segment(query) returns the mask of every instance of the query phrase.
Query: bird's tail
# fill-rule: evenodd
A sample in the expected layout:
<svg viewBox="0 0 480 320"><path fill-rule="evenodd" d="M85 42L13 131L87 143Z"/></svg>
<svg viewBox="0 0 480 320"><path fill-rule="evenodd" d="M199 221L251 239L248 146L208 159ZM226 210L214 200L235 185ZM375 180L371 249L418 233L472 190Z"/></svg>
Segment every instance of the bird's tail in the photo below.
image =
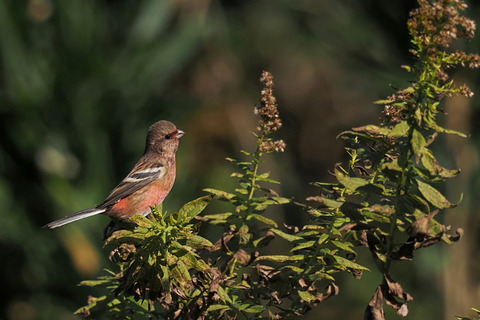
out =
<svg viewBox="0 0 480 320"><path fill-rule="evenodd" d="M42 228L51 229L53 229L64 225L72 222L92 216L103 213L107 210L106 209L90 208L91 209L87 209L72 213L62 218L49 223L43 226Z"/></svg>

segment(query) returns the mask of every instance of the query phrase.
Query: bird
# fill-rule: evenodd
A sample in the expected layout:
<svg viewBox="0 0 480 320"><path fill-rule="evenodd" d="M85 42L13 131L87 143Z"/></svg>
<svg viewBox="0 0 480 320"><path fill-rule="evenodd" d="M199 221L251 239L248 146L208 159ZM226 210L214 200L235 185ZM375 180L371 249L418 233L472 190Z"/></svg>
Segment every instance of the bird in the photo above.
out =
<svg viewBox="0 0 480 320"><path fill-rule="evenodd" d="M172 122L161 120L150 126L148 131L144 153L127 176L114 188L104 201L94 207L75 212L41 227L47 229L54 229L78 220L101 214L109 216L112 220L105 230L105 238L112 234L120 223L126 222L135 215L140 214L145 216L149 214L152 207L159 205L166 198L173 186L176 174L176 163L175 156L179 143L179 139L186 133L176 127Z"/></svg>

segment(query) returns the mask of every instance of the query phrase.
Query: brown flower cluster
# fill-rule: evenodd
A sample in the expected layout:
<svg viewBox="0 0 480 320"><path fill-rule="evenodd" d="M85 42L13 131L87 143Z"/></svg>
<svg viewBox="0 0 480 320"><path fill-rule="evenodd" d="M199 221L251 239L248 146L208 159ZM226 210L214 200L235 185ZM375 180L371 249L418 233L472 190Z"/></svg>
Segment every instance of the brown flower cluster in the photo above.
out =
<svg viewBox="0 0 480 320"><path fill-rule="evenodd" d="M260 81L263 85L263 88L261 92L261 99L259 104L254 108L254 113L260 116L259 127L256 129L262 133L262 137L259 146L259 150L262 152L284 152L286 145L283 140L273 140L264 136L281 129L282 123L278 110L275 97L273 94L273 85L274 87L273 77L271 73L267 71L263 71Z"/></svg>
<svg viewBox="0 0 480 320"><path fill-rule="evenodd" d="M275 151L276 152L284 152L286 145L284 141L282 140L266 140L261 143L259 147L260 151L265 152Z"/></svg>
<svg viewBox="0 0 480 320"><path fill-rule="evenodd" d="M254 109L255 114L260 115L261 119L260 126L257 130L269 133L275 131L281 128L282 124L277 107L275 95L274 97L273 92L273 77L271 73L267 71L263 71L262 76L260 80L264 87L261 92L261 96L260 105L256 106L255 111Z"/></svg>
<svg viewBox="0 0 480 320"><path fill-rule="evenodd" d="M406 106L414 104L414 91L407 89L400 89L394 94L393 94L386 99L393 102L390 104L386 104L383 111L383 114L387 122L397 123L405 120L406 115L405 114ZM413 87L417 86L414 83Z"/></svg>
<svg viewBox="0 0 480 320"><path fill-rule="evenodd" d="M463 0L443 0L437 1L423 0L419 0L420 7L412 12L411 18L407 24L415 40L420 41L424 46L434 50L439 46L448 48L453 40L463 38L469 40L473 39L476 26L474 21L465 17L458 13L468 7Z"/></svg>

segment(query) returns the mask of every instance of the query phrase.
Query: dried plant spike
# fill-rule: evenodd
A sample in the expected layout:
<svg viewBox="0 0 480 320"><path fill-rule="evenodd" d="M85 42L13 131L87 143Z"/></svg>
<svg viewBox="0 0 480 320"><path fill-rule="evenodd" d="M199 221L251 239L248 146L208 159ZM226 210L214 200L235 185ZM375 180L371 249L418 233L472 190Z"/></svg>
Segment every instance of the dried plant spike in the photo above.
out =
<svg viewBox="0 0 480 320"><path fill-rule="evenodd" d="M263 85L261 92L261 98L258 105L254 108L254 113L260 116L259 124L257 128L260 133L258 144L258 151L265 153L272 152L284 152L286 145L283 140L274 140L266 136L282 128L282 123L277 106L276 99L273 93L273 85L274 87L273 77L271 73L267 71L263 71L260 81Z"/></svg>
<svg viewBox="0 0 480 320"><path fill-rule="evenodd" d="M267 71L263 71L261 76L260 81L263 85L263 88L261 92L261 98L260 103L255 109L255 114L257 114L261 117L259 130L264 132L269 133L277 130L281 128L282 124L281 119L280 119L275 97L273 94L273 85L274 87L273 77L271 73Z"/></svg>

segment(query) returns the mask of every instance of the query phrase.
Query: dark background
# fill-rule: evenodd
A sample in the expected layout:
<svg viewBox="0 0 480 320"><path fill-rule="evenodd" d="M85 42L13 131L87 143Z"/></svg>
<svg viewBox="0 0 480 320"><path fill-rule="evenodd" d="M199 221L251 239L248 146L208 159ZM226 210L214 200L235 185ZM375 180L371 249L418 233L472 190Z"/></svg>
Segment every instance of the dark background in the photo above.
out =
<svg viewBox="0 0 480 320"><path fill-rule="evenodd" d="M0 266L0 319L17 320L42 319L73 319L72 311L85 304L87 296L103 294L77 285L81 280L92 279L109 267L100 237L109 218L95 217L52 231L42 230L40 226L63 215L99 203L128 172L143 151L145 135L149 125L160 119L169 119L186 132L179 149L177 183L164 205L170 211L202 194L202 188L228 189L233 182L229 175L233 169L223 158L228 157L241 158L240 149L251 150L254 146L255 117L251 110L259 98L260 86L258 80L263 69L272 71L276 85L275 90L284 126L277 135L288 143L286 153L269 157L263 168L283 183L278 189L284 195L303 200L317 191L308 184L313 181L328 181L334 164L345 159L342 141L335 136L350 127L379 122L381 109L372 102L395 92L394 88L407 86L410 75L401 70L400 65L412 63L406 20L416 1L342 0L175 1L139 0L134 1L52 0L0 0ZM463 201L459 207L441 215L449 225L465 228L465 237L455 246L438 245L417 253L414 262L395 265L394 275L416 299L410 305L410 319L452 319L455 314L470 315L469 307L480 307L479 244L479 107L477 95L474 99L456 98L445 101L446 126L468 133L471 138L444 137L438 140L436 150L442 165L462 168L462 175L445 185L448 197L455 202L463 192ZM306 319L359 319L381 277L377 272L369 272L359 281L348 275L339 277L340 296L325 302L307 315ZM454 72L458 82L466 82L480 95L480 78L477 71ZM479 39L454 45L457 50L478 51ZM302 223L297 211L279 212L289 224ZM480 4L471 2L466 15L480 22ZM374 268L364 251L358 262ZM388 319L400 318L389 310Z"/></svg>

